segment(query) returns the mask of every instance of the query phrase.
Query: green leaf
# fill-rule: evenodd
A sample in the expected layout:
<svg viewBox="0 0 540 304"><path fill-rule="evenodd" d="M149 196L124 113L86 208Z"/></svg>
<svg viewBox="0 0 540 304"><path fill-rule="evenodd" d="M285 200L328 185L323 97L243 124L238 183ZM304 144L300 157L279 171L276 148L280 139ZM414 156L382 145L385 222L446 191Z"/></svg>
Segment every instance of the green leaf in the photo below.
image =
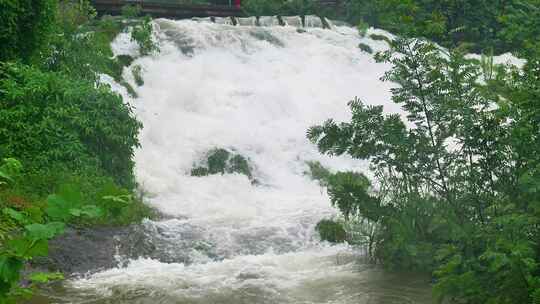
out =
<svg viewBox="0 0 540 304"><path fill-rule="evenodd" d="M30 275L29 280L33 282L34 283L46 283L55 280L62 280L64 279L64 275L62 273L58 272L49 273L43 272L38 272Z"/></svg>
<svg viewBox="0 0 540 304"><path fill-rule="evenodd" d="M22 258L26 258L27 254L27 253L32 245L32 241L27 238L24 237L20 238L12 239L7 242L8 248L8 252L13 255Z"/></svg>
<svg viewBox="0 0 540 304"><path fill-rule="evenodd" d="M79 209L71 208L73 209L69 209L69 214L76 217L80 217L81 215L81 210Z"/></svg>
<svg viewBox="0 0 540 304"><path fill-rule="evenodd" d="M131 198L131 196L129 195L118 195L114 196L112 195L108 195L102 197L103 200L107 200L124 204L128 204L130 202Z"/></svg>
<svg viewBox="0 0 540 304"><path fill-rule="evenodd" d="M19 223L21 223L21 224L26 222L26 218L25 217L22 213L15 210L11 208L4 208L3 211L4 214L7 215Z"/></svg>
<svg viewBox="0 0 540 304"><path fill-rule="evenodd" d="M32 243L32 245L26 253L26 258L30 259L34 257L43 257L48 255L48 249L49 249L47 240L40 240Z"/></svg>
<svg viewBox="0 0 540 304"><path fill-rule="evenodd" d="M66 221L70 217L69 206L68 202L58 195L49 195L47 199L47 207L45 210L46 213L51 219L56 220Z"/></svg>
<svg viewBox="0 0 540 304"><path fill-rule="evenodd" d="M50 239L63 232L65 225L61 222L53 222L45 224L37 224L26 225L25 228L27 232L28 237L33 240L46 240Z"/></svg>
<svg viewBox="0 0 540 304"><path fill-rule="evenodd" d="M13 179L6 173L1 170L0 171L0 178L6 180L10 182L13 182Z"/></svg>
<svg viewBox="0 0 540 304"><path fill-rule="evenodd" d="M22 260L14 257L0 256L0 281L10 284L17 283L20 277L20 272L23 266Z"/></svg>
<svg viewBox="0 0 540 304"><path fill-rule="evenodd" d="M102 209L94 205L86 205L88 206L84 206L81 210L81 214L89 218L98 218L102 216L103 214L103 213Z"/></svg>

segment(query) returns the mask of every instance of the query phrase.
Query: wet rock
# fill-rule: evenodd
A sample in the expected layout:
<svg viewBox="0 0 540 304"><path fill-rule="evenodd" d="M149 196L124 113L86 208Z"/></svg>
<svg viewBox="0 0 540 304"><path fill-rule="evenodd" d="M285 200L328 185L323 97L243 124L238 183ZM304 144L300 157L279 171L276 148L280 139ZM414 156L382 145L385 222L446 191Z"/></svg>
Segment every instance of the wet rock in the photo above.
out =
<svg viewBox="0 0 540 304"><path fill-rule="evenodd" d="M120 266L123 259L127 259L153 255L155 248L151 241L137 225L123 228L113 227L108 227L88 229L68 229L64 234L49 242L49 257L37 260L31 265L35 268L46 268L50 270L61 271L67 275L87 273Z"/></svg>

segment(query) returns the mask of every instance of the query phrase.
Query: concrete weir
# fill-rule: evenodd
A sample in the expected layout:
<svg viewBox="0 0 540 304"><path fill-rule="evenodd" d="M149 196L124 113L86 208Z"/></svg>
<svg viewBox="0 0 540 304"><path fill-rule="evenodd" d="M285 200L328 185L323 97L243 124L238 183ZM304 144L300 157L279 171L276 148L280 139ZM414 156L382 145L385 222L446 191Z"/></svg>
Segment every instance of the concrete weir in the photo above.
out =
<svg viewBox="0 0 540 304"><path fill-rule="evenodd" d="M154 17L170 18L175 19L185 19L195 17L208 17L212 16L225 17L235 16L236 17L245 15L242 9L233 6L219 5L196 5L179 3L175 1L165 0L90 0L98 13L102 15L106 14L113 15L117 15L121 14L123 5L136 5L140 6L142 15L150 15Z"/></svg>
<svg viewBox="0 0 540 304"><path fill-rule="evenodd" d="M126 5L138 5L141 9L141 14L161 18L181 19L198 18L209 18L211 22L245 26L273 26L278 25L283 26L287 25L297 27L315 27L330 28L330 24L324 17L314 16L278 16L252 17L246 16L242 9L237 7L217 4L213 5L201 5L185 4L170 0L91 0L97 12L101 15L118 15L122 13L122 8Z"/></svg>

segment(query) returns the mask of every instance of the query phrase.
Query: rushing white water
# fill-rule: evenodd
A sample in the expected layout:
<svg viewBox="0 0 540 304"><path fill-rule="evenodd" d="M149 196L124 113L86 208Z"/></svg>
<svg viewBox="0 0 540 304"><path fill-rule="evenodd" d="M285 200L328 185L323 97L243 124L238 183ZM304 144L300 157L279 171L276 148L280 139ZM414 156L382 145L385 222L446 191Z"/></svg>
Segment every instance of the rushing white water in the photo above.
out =
<svg viewBox="0 0 540 304"><path fill-rule="evenodd" d="M388 290L370 288L365 278L378 274L362 272L354 262L355 251L345 246L332 246L320 242L313 228L319 220L336 214L323 189L306 175L306 161L316 160L331 169L366 170L366 164L347 157L330 158L321 155L305 136L307 128L330 118L346 121L350 116L347 103L356 95L369 104L384 104L386 112L400 112L399 108L390 102L389 85L378 80L388 66L375 63L371 55L363 52L357 47L360 42L368 44L376 51L384 48L386 43L363 38L352 28L340 27L329 30L311 27L302 32L291 26L276 27L235 26L207 22L156 20L156 34L160 41L161 53L137 59L134 64L143 67L144 86L136 88L139 98L129 99L144 127L140 139L143 147L136 154L136 172L139 184L149 193L148 203L174 218L158 222L146 221L146 225L168 242L166 248L173 257L176 251L188 251L189 261L146 259L131 260L126 267L109 270L69 282L69 287L91 295L92 299L114 299L115 303L410 303L406 295L418 292L400 292L396 300ZM190 169L212 148L225 148L248 157L258 183L253 185L245 175L231 174L196 177L190 176ZM137 50L126 35L120 35L112 46L117 53L133 53ZM181 245L188 239L191 248ZM129 69L124 77L132 79ZM299 18L288 18L290 24Z"/></svg>

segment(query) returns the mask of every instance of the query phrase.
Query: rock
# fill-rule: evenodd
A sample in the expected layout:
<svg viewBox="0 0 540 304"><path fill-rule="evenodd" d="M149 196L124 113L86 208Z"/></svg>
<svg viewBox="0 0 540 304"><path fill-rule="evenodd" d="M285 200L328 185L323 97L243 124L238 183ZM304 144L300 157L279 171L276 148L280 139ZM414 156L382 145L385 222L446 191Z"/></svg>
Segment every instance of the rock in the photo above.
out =
<svg viewBox="0 0 540 304"><path fill-rule="evenodd" d="M135 258L143 256L150 256L154 252L155 248L150 239L146 237L143 230L137 225L122 228L114 227L107 227L88 229L76 229L70 228L61 236L49 242L49 257L37 260L32 263L32 268L46 268L50 270L58 271L62 272L68 276L75 274L80 274L89 272L93 272L114 267L120 266L121 262L120 256L124 259Z"/></svg>

